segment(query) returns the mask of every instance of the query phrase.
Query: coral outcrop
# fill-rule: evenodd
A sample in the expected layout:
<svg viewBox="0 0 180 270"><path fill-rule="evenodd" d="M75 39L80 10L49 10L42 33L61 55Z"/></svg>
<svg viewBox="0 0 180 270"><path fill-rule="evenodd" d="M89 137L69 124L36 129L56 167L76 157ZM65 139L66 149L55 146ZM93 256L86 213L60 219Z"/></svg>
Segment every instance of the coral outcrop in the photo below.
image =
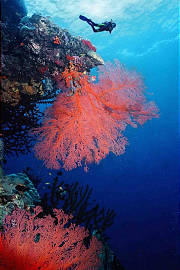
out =
<svg viewBox="0 0 180 270"><path fill-rule="evenodd" d="M33 184L27 176L23 173L20 173L16 174L12 174L4 176L1 176L0 191L0 224L2 227L2 222L4 218L7 214L11 214L11 213L16 207L29 209L27 208L29 208L40 202L40 198L38 193Z"/></svg>
<svg viewBox="0 0 180 270"><path fill-rule="evenodd" d="M77 62L81 62L81 71L90 71L91 68L104 64L103 59L94 52L94 47L89 41L85 42L81 37L74 37L65 29L63 29L51 22L49 18L35 14L31 17L28 17L22 0L18 2L16 9L14 1L7 0L2 2L4 14L1 26L2 30L2 101L10 105L15 106L24 101L24 96L28 96L30 101L46 100L55 97L58 86L56 82L57 75L62 73L72 59ZM8 16L8 11L14 9L12 14L20 14Z"/></svg>

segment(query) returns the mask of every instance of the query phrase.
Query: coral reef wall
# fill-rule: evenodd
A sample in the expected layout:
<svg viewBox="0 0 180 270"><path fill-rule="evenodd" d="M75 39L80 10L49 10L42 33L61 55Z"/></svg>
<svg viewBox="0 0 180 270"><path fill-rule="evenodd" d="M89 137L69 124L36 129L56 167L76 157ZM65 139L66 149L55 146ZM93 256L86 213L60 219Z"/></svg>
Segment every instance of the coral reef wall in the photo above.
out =
<svg viewBox="0 0 180 270"><path fill-rule="evenodd" d="M30 101L34 100L36 101L50 98L55 96L58 89L57 78L69 64L69 61L72 60L81 63L81 71L88 71L95 66L104 64L103 59L94 52L94 45L90 47L88 42L86 42L80 37L73 37L66 29L62 29L58 26L52 23L49 18L35 14L31 17L28 17L23 1L7 1L3 0L2 7L3 14L2 19L2 89L2 102L15 106L22 102L26 96Z"/></svg>

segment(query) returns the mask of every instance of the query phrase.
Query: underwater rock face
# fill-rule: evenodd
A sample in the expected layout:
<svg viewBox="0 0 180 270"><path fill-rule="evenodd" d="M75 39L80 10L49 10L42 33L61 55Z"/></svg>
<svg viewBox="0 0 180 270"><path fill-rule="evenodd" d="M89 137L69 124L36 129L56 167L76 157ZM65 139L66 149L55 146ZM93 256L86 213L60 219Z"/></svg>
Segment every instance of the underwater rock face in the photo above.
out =
<svg viewBox="0 0 180 270"><path fill-rule="evenodd" d="M40 202L40 198L38 193L34 186L27 176L23 173L19 173L17 174L13 174L7 175L2 177L1 181L0 190L0 225L1 227L2 223L3 220L6 215L11 213L15 208L15 207L24 208L34 207L36 203Z"/></svg>
<svg viewBox="0 0 180 270"><path fill-rule="evenodd" d="M4 145L2 138L0 138L0 163L3 159Z"/></svg>
<svg viewBox="0 0 180 270"><path fill-rule="evenodd" d="M56 80L57 75L61 74L69 65L70 61L74 61L74 63L79 64L82 72L87 71L96 66L104 64L103 59L90 49L88 45L79 37L72 36L66 29L62 29L58 26L52 23L49 18L35 14L30 17L25 16L20 21L18 25L9 23L9 21L4 19L2 26L2 92L3 102L15 106L22 102L25 95L31 100L35 101L42 100L42 96L46 96L48 98L53 98L57 90L59 89ZM9 85L10 85L13 91L9 91ZM48 89L46 83L43 82L49 82Z"/></svg>
<svg viewBox="0 0 180 270"><path fill-rule="evenodd" d="M104 61L101 56L100 56L95 52L92 50L91 50L86 54L89 56L94 60L101 63L101 65L104 65Z"/></svg>
<svg viewBox="0 0 180 270"><path fill-rule="evenodd" d="M39 95L39 96L43 96L44 93L43 88L43 83L40 82L38 83L32 80L31 81L30 83L24 83L15 81L11 81L7 79L3 79L1 84L2 88L2 94L1 99L2 97L2 102L5 103L12 105L10 106L14 106L18 105L21 100L23 95L28 95L30 100L31 95L32 96Z"/></svg>

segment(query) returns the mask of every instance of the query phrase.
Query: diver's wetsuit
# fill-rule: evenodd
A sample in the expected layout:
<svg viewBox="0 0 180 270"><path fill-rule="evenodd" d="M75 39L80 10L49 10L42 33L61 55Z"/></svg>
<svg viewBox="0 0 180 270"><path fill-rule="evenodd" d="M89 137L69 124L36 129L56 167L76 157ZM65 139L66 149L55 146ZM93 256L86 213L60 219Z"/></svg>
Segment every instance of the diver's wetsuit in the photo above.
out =
<svg viewBox="0 0 180 270"><path fill-rule="evenodd" d="M94 32L110 31L109 32L111 33L114 27L116 27L116 24L111 21L112 22L105 22L101 24L94 23L93 21L89 19L84 16L80 15L79 18L82 20L87 22L92 28ZM98 27L98 29L94 28L97 27Z"/></svg>
<svg viewBox="0 0 180 270"><path fill-rule="evenodd" d="M111 34L112 29L113 29L110 22L105 22L101 24L97 24L91 21L87 23L90 25L91 25L92 28L94 32L96 32L109 31ZM99 27L99 29L95 29L95 25L97 27Z"/></svg>

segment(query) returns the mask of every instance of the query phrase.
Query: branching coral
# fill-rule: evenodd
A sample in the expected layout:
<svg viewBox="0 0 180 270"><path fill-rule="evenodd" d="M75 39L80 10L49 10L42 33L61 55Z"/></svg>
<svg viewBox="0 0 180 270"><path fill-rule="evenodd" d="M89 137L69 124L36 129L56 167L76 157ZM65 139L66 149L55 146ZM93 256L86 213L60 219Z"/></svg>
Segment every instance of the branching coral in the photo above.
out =
<svg viewBox="0 0 180 270"><path fill-rule="evenodd" d="M84 239L90 235L88 233L84 228L71 223L70 222L71 216L66 214L61 210L54 210L55 212L57 224L55 224L54 220L50 215L43 218L38 218L38 216L41 212L41 208L36 206L35 213L37 215L33 215L29 212L19 209L13 212L12 215L7 216L5 220L4 236L1 237L0 242L0 270L36 270L40 269L45 270L66 270L70 269L87 270L87 269L92 270L99 269L100 263L99 255L101 251L102 245L94 236L90 241L88 247L84 244Z"/></svg>
<svg viewBox="0 0 180 270"><path fill-rule="evenodd" d="M70 184L65 183L63 180L60 180L61 171L53 173L53 177L52 175L45 179L48 184L44 184L42 189L42 182L46 182L43 178L37 176L29 166L24 171L36 187L42 197L41 205L45 213L52 213L52 208L60 208L67 214L72 214L73 218L72 220L75 224L79 225L83 225L91 233L97 229L105 239L107 236L105 233L106 229L110 227L113 224L116 214L114 210L105 208L100 206L100 204L92 200L92 189L89 185L83 186L78 182L74 182Z"/></svg>
<svg viewBox="0 0 180 270"><path fill-rule="evenodd" d="M99 82L95 84L89 81L88 75L83 75L74 69L66 72L65 77L66 83L70 79L78 85L74 95L69 97L64 93L60 93L57 98L52 107L48 108L45 113L42 127L35 130L39 135L39 141L35 147L35 153L37 158L44 160L44 164L49 168L58 169L62 166L68 171L79 166L84 165L86 171L88 164L93 162L98 163L102 159L110 152L119 155L124 153L127 139L121 134L128 124L136 128L138 124L144 124L147 120L157 116L157 108L153 102L147 103L144 94L144 86L141 78L137 73L127 71L118 61L114 64L108 63L104 66L100 68L99 75Z"/></svg>

